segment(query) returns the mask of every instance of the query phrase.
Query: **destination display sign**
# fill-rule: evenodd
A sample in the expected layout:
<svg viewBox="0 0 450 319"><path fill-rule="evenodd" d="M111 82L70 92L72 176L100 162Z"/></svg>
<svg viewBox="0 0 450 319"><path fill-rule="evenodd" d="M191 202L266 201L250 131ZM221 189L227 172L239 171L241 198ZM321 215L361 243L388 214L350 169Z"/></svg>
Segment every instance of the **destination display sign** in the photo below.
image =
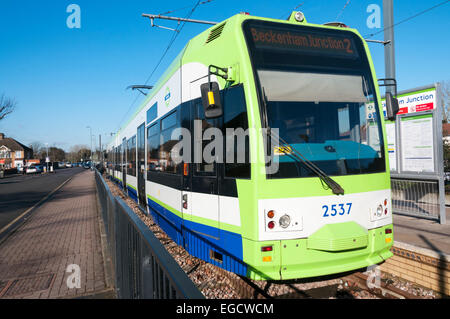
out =
<svg viewBox="0 0 450 319"><path fill-rule="evenodd" d="M249 30L251 37L256 48L292 50L301 51L307 53L336 56L350 58L358 58L358 54L353 37L349 34L336 35L335 33L327 33L325 29L323 32L311 31L306 29L302 30L295 30L299 28L282 29L274 27L258 26L251 26Z"/></svg>

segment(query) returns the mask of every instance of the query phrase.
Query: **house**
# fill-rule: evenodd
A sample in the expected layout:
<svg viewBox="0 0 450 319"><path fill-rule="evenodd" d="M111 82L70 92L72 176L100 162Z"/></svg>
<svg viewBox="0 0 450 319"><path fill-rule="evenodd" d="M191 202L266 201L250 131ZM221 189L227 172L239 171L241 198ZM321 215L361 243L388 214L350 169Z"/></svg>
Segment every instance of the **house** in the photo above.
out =
<svg viewBox="0 0 450 319"><path fill-rule="evenodd" d="M12 138L6 138L4 134L0 132L0 166L6 169L12 168L16 168L22 165L24 160L26 161L33 158L33 150L30 148L24 145Z"/></svg>

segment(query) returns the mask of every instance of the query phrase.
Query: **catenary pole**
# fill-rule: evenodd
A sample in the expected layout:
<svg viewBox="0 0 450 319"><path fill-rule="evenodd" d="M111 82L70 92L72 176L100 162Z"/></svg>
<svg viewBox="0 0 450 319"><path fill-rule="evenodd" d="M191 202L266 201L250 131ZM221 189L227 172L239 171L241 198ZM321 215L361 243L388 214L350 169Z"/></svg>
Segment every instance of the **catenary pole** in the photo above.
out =
<svg viewBox="0 0 450 319"><path fill-rule="evenodd" d="M385 43L384 49L385 57L385 78L396 79L395 60L395 53L394 30L394 19L393 4L393 0L383 0L384 41ZM394 86L386 86L386 92L390 92L394 95Z"/></svg>

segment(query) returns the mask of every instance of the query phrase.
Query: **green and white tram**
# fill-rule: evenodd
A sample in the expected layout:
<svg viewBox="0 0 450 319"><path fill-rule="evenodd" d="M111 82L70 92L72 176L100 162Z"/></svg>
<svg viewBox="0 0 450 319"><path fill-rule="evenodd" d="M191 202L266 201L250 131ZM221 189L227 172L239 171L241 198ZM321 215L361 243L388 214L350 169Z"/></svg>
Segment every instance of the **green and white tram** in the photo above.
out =
<svg viewBox="0 0 450 319"><path fill-rule="evenodd" d="M367 45L358 32L351 28L311 24L304 19L295 19L295 11L287 21L238 14L212 27L190 40L159 81L130 121L115 136L109 147L109 175L128 192L129 196L146 208L166 233L192 255L225 269L253 279L280 280L321 276L349 271L380 263L392 256L393 233L390 179L383 111L374 68ZM191 133L189 139L177 133L181 128ZM203 155L210 152L214 160L206 160ZM241 140L234 132L246 132ZM184 147L175 151L183 139ZM206 133L212 127L217 134Z"/></svg>

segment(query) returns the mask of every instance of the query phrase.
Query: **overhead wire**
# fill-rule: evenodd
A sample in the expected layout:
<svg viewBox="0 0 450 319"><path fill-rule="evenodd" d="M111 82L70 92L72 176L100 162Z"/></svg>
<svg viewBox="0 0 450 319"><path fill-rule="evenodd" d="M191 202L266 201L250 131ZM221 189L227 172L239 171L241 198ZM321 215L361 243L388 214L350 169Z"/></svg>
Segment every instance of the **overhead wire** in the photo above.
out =
<svg viewBox="0 0 450 319"><path fill-rule="evenodd" d="M165 57L178 36L180 34L186 23L186 20L180 24L178 24L176 28L173 32L172 37L169 42L168 45L162 55L158 62L146 80L144 85L147 85L150 80L162 62ZM189 19L197 8L201 5L211 2L215 0L199 0L191 10L185 18L185 19ZM121 124L128 114L139 98L141 96L137 93L136 97L119 123L119 129ZM166 14L184 9L189 7L185 7L183 8L175 9L162 14Z"/></svg>
<svg viewBox="0 0 450 319"><path fill-rule="evenodd" d="M193 6L187 6L180 8L171 10L166 12L160 13L160 15L162 15L171 14L171 13L187 9L187 8L191 8ZM212 2L213 1L215 0L205 0L199 3L201 4L198 5L201 5Z"/></svg>
<svg viewBox="0 0 450 319"><path fill-rule="evenodd" d="M351 0L347 0L346 4L344 6L341 10L336 17L335 21L336 20L337 21L342 14L349 4Z"/></svg>
<svg viewBox="0 0 450 319"><path fill-rule="evenodd" d="M304 1L302 2L293 9L291 11L290 10L288 14L292 13L291 12L296 10L302 6L303 6L303 4L307 1ZM285 17L284 13L283 15L278 18L281 19Z"/></svg>
<svg viewBox="0 0 450 319"><path fill-rule="evenodd" d="M388 26L381 30L371 34L367 34L364 38L370 38L389 29L393 28L403 23L413 19L423 14L432 10L449 2L450 2L450 0L446 0L433 6L426 9L415 14L396 23L390 26Z"/></svg>

